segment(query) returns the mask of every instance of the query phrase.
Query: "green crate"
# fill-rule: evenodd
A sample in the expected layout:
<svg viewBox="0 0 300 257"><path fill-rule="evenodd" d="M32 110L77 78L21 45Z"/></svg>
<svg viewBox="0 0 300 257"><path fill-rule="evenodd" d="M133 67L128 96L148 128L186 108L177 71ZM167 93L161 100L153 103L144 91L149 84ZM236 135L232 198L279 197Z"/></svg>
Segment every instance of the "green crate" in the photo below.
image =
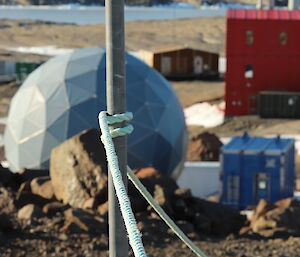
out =
<svg viewBox="0 0 300 257"><path fill-rule="evenodd" d="M259 115L263 118L300 118L300 92L275 91L264 91L259 93Z"/></svg>
<svg viewBox="0 0 300 257"><path fill-rule="evenodd" d="M25 62L17 62L16 65L16 81L18 84L22 84L30 73L34 71L40 64L41 63Z"/></svg>

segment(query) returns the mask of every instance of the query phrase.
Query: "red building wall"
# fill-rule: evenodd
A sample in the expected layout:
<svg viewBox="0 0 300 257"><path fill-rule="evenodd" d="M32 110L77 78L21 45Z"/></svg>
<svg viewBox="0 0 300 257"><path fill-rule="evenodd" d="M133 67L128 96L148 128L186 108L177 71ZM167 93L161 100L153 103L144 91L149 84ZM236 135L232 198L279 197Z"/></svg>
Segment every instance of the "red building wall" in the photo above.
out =
<svg viewBox="0 0 300 257"><path fill-rule="evenodd" d="M256 99L259 92L265 90L277 90L300 91L300 11L274 10L228 10L227 17L227 36L226 53L227 59L225 103L226 101L226 115L242 115L256 113L257 109ZM248 77L245 76L245 70L252 70L253 77L249 76L252 73L247 73ZM249 30L252 37L252 44L249 35Z"/></svg>

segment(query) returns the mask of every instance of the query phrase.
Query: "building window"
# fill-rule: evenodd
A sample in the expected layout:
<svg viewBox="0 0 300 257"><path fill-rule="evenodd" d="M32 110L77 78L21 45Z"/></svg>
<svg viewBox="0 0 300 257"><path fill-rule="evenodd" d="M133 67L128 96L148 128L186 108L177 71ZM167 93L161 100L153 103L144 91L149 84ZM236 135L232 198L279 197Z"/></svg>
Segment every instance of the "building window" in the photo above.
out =
<svg viewBox="0 0 300 257"><path fill-rule="evenodd" d="M244 73L245 78L253 78L254 74L253 70L253 66L251 65L246 65L245 68L245 75Z"/></svg>
<svg viewBox="0 0 300 257"><path fill-rule="evenodd" d="M254 36L253 31L249 30L247 30L246 33L246 44L250 45L253 44L254 40Z"/></svg>
<svg viewBox="0 0 300 257"><path fill-rule="evenodd" d="M287 43L287 33L285 32L280 32L279 35L279 41L281 45L286 45Z"/></svg>

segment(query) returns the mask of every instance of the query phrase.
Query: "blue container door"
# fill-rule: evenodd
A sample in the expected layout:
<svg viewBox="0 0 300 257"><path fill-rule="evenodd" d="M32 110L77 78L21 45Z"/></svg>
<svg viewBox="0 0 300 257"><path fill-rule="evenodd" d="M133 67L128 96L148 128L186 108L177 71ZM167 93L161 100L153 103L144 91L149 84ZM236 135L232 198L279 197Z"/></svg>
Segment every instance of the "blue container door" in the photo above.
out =
<svg viewBox="0 0 300 257"><path fill-rule="evenodd" d="M240 202L241 193L240 186L240 181L241 159L241 155L239 154L223 154L223 176L222 178L223 182L222 203L231 206L235 208L239 208Z"/></svg>
<svg viewBox="0 0 300 257"><path fill-rule="evenodd" d="M260 189L260 181L262 181L265 176L262 174L266 173L264 171L264 163L263 156L260 152L256 154L245 154L244 157L244 163L243 170L241 176L243 187L242 186L243 196L244 196L241 202L241 208L244 208L248 206L255 205L257 204L259 195L261 195L264 193L262 191L258 192ZM267 182L266 187L269 188L269 184Z"/></svg>

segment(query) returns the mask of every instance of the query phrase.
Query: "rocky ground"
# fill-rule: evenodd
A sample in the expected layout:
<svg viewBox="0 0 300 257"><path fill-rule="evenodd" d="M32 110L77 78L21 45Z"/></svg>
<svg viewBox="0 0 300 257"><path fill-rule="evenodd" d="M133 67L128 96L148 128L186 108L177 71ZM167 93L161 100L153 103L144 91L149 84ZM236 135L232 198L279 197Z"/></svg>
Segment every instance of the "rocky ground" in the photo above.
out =
<svg viewBox="0 0 300 257"><path fill-rule="evenodd" d="M50 163L50 171L40 171L20 170L16 175L0 166L0 254L5 257L16 256L70 256L81 257L108 256L107 215L107 197L104 193L107 188L106 165L104 151L99 142L97 148L89 146L99 139L97 130L88 130L79 134L60 145L52 153ZM300 211L300 202L292 199L286 199L273 204L262 201L258 205L249 221L237 211L222 205L192 196L190 190L181 188L171 179L163 176L156 170L151 167L134 171L162 208L175 220L178 225L207 255L212 257L223 256L236 256L240 257L269 256L295 257L300 255L300 240L299 236L300 226L298 219ZM148 256L195 256L158 217L153 210L140 196L133 185L129 183L129 192L133 208ZM77 162L66 161L72 158ZM134 256L130 249L129 256ZM72 180L72 188L68 183Z"/></svg>

